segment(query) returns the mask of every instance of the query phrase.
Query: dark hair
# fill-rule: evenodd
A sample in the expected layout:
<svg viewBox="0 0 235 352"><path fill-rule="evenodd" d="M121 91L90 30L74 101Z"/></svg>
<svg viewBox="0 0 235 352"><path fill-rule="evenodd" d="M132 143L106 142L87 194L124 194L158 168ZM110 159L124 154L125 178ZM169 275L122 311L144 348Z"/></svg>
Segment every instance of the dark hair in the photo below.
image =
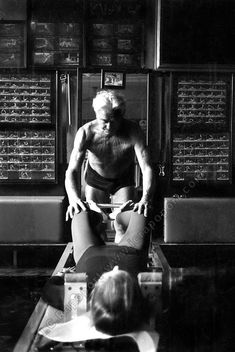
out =
<svg viewBox="0 0 235 352"><path fill-rule="evenodd" d="M143 324L144 316L145 316L144 301L140 288L136 279L127 272L122 270L113 271L103 274L94 287L91 297L91 312L94 324L97 330L113 335L115 335L129 332L139 330Z"/></svg>

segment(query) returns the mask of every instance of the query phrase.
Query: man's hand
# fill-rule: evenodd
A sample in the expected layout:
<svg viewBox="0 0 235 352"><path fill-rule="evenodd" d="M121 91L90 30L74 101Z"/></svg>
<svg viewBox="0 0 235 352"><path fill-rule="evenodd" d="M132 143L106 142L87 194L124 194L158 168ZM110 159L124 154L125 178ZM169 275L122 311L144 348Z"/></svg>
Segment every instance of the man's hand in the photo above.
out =
<svg viewBox="0 0 235 352"><path fill-rule="evenodd" d="M68 221L70 217L72 219L75 214L79 213L83 210L84 211L86 211L88 208L85 202L84 202L80 199L76 200L78 201L74 201L70 203L67 209L66 214L66 221Z"/></svg>
<svg viewBox="0 0 235 352"><path fill-rule="evenodd" d="M147 217L150 209L151 208L150 203L149 201L144 200L140 200L139 202L134 205L133 211L139 212L137 213L140 214L144 214L145 217Z"/></svg>

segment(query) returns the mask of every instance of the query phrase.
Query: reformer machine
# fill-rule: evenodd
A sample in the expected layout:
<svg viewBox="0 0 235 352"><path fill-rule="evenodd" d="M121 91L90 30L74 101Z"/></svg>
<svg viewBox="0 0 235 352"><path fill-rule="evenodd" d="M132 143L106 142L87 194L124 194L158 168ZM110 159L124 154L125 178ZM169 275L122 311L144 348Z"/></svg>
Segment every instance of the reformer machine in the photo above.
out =
<svg viewBox="0 0 235 352"><path fill-rule="evenodd" d="M34 311L17 344L14 349L14 352L32 352L36 349L41 338L38 332L50 323L54 323L54 319L58 317L60 312L46 303L41 298L36 306ZM149 267L147 272L138 274L139 283L143 292L152 302L152 318L149 324L158 332L158 325L155 318L161 316L161 298L162 276L161 268L154 265L152 258L153 254L152 237L151 235L149 250ZM62 256L57 266L52 275L56 275L59 272L63 272L63 270L68 273L71 267L71 273L75 272L73 269L74 264L73 255L73 243L68 243ZM46 345L51 351L55 349L63 351L67 350L74 351L73 347L78 351L86 351L86 349L79 344L79 346L72 346L75 344L59 344L52 341L52 342ZM110 204L102 203L97 205L101 210L112 209L117 209L122 204ZM73 285L68 275L66 279L68 285ZM78 285L84 285L84 278L75 284ZM128 351L132 351L131 347L128 341ZM96 344L93 349L97 348ZM109 350L109 345L106 350ZM111 222L114 220L108 220ZM136 351L135 347L133 351Z"/></svg>

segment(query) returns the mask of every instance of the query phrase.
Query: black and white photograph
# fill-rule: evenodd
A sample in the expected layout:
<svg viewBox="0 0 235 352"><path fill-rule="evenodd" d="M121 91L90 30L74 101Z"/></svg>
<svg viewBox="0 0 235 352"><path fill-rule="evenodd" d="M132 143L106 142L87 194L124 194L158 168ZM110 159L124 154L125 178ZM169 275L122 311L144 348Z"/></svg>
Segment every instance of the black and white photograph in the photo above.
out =
<svg viewBox="0 0 235 352"><path fill-rule="evenodd" d="M233 352L235 348L235 74L235 0L0 0L0 334L0 352Z"/></svg>
<svg viewBox="0 0 235 352"><path fill-rule="evenodd" d="M102 87L105 88L120 89L124 89L125 87L125 73L121 72L113 72L105 71L104 69L102 76Z"/></svg>

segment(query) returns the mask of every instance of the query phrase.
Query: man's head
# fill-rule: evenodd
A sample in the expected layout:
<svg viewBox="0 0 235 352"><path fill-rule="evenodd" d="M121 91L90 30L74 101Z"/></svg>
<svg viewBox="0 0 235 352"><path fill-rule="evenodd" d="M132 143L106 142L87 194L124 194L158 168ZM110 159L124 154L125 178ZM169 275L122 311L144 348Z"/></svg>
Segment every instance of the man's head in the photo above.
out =
<svg viewBox="0 0 235 352"><path fill-rule="evenodd" d="M115 91L109 90L102 90L98 92L96 96L93 100L93 104L92 105L95 112L96 116L99 126L104 132L108 134L112 134L116 132L120 126L120 125L125 113L125 101L123 96Z"/></svg>

